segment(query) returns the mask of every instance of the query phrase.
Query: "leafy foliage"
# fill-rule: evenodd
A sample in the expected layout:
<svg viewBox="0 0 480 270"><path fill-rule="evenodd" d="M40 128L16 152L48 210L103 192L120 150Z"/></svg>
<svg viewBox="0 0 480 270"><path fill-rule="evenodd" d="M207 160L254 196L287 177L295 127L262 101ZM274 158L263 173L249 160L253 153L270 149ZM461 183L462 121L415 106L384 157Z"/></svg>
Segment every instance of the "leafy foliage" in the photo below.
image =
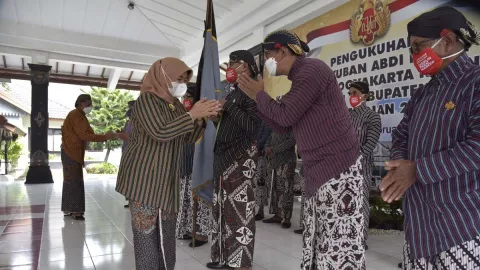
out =
<svg viewBox="0 0 480 270"><path fill-rule="evenodd" d="M402 200L392 202L391 204L385 202L379 194L373 194L370 198L370 228L384 229L388 229L403 230L403 223L404 219L402 209Z"/></svg>
<svg viewBox="0 0 480 270"><path fill-rule="evenodd" d="M16 169L18 165L18 161L22 154L23 149L23 145L17 140L18 141L9 141L8 144L8 161L10 162L12 170ZM4 149L6 141L1 142L0 153L0 159L4 160L5 158L5 153Z"/></svg>
<svg viewBox="0 0 480 270"><path fill-rule="evenodd" d="M105 163L97 163L91 164L86 166L87 173L94 174L116 174L118 171L117 166L116 168L113 164L104 162Z"/></svg>
<svg viewBox="0 0 480 270"><path fill-rule="evenodd" d="M95 133L102 134L109 132L115 132L123 129L126 121L127 120L125 114L128 108L128 102L134 99L133 95L127 91L121 90L110 90L103 88L92 87L90 93L92 98L93 106L92 112L88 116L90 123L93 128ZM121 147L123 143L121 140L111 140L104 143L104 147L108 150L105 157L105 162L107 162L111 150L116 149Z"/></svg>

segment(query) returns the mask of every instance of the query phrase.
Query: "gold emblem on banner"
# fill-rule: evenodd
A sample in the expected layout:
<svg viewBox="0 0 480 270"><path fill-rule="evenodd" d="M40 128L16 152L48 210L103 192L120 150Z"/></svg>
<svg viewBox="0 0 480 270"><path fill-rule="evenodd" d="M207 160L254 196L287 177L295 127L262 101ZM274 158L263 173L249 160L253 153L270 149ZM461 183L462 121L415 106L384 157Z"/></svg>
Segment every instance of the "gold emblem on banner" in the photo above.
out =
<svg viewBox="0 0 480 270"><path fill-rule="evenodd" d="M370 45L374 42L376 37L381 37L387 33L391 22L391 13L387 4L385 4L384 0L363 0L360 5L358 10L351 16L350 33L351 42L357 43L361 41L366 45Z"/></svg>

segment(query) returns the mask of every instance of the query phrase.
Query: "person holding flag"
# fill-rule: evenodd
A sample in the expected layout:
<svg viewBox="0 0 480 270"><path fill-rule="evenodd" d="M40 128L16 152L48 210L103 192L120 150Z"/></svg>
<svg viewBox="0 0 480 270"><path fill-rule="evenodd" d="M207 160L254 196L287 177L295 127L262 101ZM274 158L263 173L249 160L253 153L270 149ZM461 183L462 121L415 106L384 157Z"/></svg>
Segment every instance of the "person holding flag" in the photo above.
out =
<svg viewBox="0 0 480 270"><path fill-rule="evenodd" d="M253 55L246 50L231 52L227 72L227 80L234 86L234 90L228 94L226 98L222 100L223 110L219 119L213 119L217 124L217 133L214 152L214 189L213 212L214 222L212 233L211 263L206 264L209 269L251 269L253 262L255 227L255 212L256 204L253 180L256 173L257 151L254 142L256 138L261 121L257 114L255 102L240 90L237 83L237 74L247 74L254 79L259 73Z"/></svg>
<svg viewBox="0 0 480 270"><path fill-rule="evenodd" d="M168 57L157 61L150 68L141 86L141 93L135 104L131 120L132 128L131 136L126 149L122 156L117 180L116 191L128 198L131 212L133 237L136 269L155 269L174 270L176 260L176 242L175 235L177 215L179 207L180 186L179 181L181 159L185 144L197 141L202 135L204 131L204 118L217 115L220 109L219 101L202 99L196 103L188 113L179 99L186 94L187 84L193 75L192 70L182 61L176 58Z"/></svg>

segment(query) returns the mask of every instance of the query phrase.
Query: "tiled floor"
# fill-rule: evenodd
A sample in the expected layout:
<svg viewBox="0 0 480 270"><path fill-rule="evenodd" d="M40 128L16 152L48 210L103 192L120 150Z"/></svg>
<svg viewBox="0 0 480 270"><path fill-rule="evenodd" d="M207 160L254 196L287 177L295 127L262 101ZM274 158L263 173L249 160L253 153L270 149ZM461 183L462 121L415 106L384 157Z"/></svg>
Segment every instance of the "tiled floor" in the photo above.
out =
<svg viewBox="0 0 480 270"><path fill-rule="evenodd" d="M68 217L64 217L60 210L62 185L60 179L56 179L56 184L34 185L25 186L22 182L0 183L0 269L24 270L39 269L44 270L66 269L70 270L85 269L99 269L130 270L135 269L129 209L123 209L124 198L114 191L115 177L91 177L85 182L86 190L86 221L75 221ZM254 269L283 270L299 269L301 253L301 236L292 233L298 224L299 205L296 205L293 227L289 230L282 229L278 226L257 223L257 233L255 250ZM401 246L403 241L401 236L371 236L369 240L370 250L366 252L368 270L394 270L401 258ZM210 249L206 246L194 250L188 247L188 241L177 241L177 269L194 270L207 268L203 266L209 261Z"/></svg>

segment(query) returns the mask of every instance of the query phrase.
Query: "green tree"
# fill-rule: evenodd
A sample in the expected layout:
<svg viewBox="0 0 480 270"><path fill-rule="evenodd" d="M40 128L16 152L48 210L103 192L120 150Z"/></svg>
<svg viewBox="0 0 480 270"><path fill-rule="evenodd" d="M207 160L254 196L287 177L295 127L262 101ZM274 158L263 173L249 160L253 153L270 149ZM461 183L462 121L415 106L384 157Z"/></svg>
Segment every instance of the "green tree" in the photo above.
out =
<svg viewBox="0 0 480 270"><path fill-rule="evenodd" d="M127 91L123 90L110 90L103 88L91 87L90 96L91 94L93 105L92 111L88 116L91 125L95 132L96 133L103 134L110 131L115 132L123 129L126 122L126 118L125 114L128 108L128 102L134 99L133 95ZM108 162L110 151L121 147L123 142L120 140L111 140L104 143L107 151L104 162Z"/></svg>
<svg viewBox="0 0 480 270"><path fill-rule="evenodd" d="M22 154L23 149L23 145L17 140L15 141L8 141L8 161L9 161L11 165L11 169L14 170L16 169L18 165L18 161ZM6 141L2 141L0 144L0 159L5 160L5 145Z"/></svg>

